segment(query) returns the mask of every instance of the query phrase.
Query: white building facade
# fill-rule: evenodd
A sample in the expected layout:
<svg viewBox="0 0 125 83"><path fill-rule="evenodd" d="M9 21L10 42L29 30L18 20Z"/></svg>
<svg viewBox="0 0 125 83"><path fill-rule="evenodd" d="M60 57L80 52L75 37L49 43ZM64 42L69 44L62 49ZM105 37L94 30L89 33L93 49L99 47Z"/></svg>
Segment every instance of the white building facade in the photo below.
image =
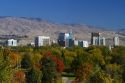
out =
<svg viewBox="0 0 125 83"><path fill-rule="evenodd" d="M43 46L50 45L50 37L46 36L38 36L36 37L35 38L35 46Z"/></svg>
<svg viewBox="0 0 125 83"><path fill-rule="evenodd" d="M106 45L105 40L104 36L103 38L101 34L102 33L92 33L91 36L91 44L94 45L104 45L105 46Z"/></svg>
<svg viewBox="0 0 125 83"><path fill-rule="evenodd" d="M13 39L8 39L7 42L7 46L17 46L17 40Z"/></svg>
<svg viewBox="0 0 125 83"><path fill-rule="evenodd" d="M119 37L114 37L113 42L114 40L114 46L119 46Z"/></svg>

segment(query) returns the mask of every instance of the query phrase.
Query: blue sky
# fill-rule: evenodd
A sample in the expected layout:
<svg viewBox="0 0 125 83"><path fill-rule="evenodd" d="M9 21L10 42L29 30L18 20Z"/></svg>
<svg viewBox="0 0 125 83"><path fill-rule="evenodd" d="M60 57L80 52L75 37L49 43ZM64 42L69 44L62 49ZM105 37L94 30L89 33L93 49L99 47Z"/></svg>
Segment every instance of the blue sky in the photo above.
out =
<svg viewBox="0 0 125 83"><path fill-rule="evenodd" d="M113 28L125 28L125 0L0 0L0 16L8 16L25 17L36 17L45 19L51 21L59 23L80 23L92 25L100 27Z"/></svg>

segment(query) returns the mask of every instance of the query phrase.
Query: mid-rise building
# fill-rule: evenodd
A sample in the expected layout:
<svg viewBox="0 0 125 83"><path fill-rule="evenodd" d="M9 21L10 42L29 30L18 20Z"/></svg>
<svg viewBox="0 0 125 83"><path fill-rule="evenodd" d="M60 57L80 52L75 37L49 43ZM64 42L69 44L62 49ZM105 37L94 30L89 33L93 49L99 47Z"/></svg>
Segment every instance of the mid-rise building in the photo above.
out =
<svg viewBox="0 0 125 83"><path fill-rule="evenodd" d="M114 46L119 46L119 37L115 37L113 38L114 44Z"/></svg>
<svg viewBox="0 0 125 83"><path fill-rule="evenodd" d="M67 47L72 47L74 45L74 41L73 34L71 33L59 33L58 39L58 43L60 46Z"/></svg>
<svg viewBox="0 0 125 83"><path fill-rule="evenodd" d="M105 46L106 45L105 38L104 37L100 37L100 45L104 45Z"/></svg>
<svg viewBox="0 0 125 83"><path fill-rule="evenodd" d="M43 46L50 45L50 37L46 36L38 36L36 37L35 38L35 46Z"/></svg>
<svg viewBox="0 0 125 83"><path fill-rule="evenodd" d="M92 33L91 36L91 44L94 45L105 45L105 38L100 35L102 34L98 33Z"/></svg>
<svg viewBox="0 0 125 83"><path fill-rule="evenodd" d="M7 42L7 46L17 46L17 40L13 39L8 39Z"/></svg>
<svg viewBox="0 0 125 83"><path fill-rule="evenodd" d="M79 45L79 41L77 40L75 40L74 43L75 46L78 46Z"/></svg>
<svg viewBox="0 0 125 83"><path fill-rule="evenodd" d="M74 45L82 47L89 47L88 41L80 40L75 40L74 43Z"/></svg>

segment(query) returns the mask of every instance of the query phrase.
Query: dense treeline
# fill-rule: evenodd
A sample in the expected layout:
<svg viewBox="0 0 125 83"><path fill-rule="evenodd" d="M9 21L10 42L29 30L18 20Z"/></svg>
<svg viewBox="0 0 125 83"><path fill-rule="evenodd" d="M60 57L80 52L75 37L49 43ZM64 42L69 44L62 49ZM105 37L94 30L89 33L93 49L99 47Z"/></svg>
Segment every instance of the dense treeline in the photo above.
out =
<svg viewBox="0 0 125 83"><path fill-rule="evenodd" d="M0 83L61 83L60 79L61 80L63 76L71 77L75 77L74 82L72 83L125 83L125 47L120 46L118 47L114 47L111 51L108 47L102 46L91 46L87 48L76 47L68 48L63 48L57 45L51 45L53 46L39 47L22 46L18 47L0 47Z"/></svg>

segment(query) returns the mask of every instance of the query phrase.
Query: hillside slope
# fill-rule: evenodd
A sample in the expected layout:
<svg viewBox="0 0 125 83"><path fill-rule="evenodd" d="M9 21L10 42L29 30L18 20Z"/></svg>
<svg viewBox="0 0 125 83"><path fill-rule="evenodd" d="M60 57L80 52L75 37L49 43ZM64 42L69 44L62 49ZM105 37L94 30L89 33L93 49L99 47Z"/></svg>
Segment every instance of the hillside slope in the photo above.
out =
<svg viewBox="0 0 125 83"><path fill-rule="evenodd" d="M73 32L76 39L82 39L90 41L91 32L100 32L105 36L103 37L110 38L114 37L116 32L114 31L105 30L100 28L97 28L92 26L81 24L59 24L51 22L46 21L38 18L34 18L18 17L0 17L0 34L8 35L9 34L23 35L27 35L28 37L27 39L23 40L20 41L21 44L27 44L29 42L33 42L35 36L39 35L43 35L50 36L51 38L51 40L56 40L58 36L58 33L61 32L69 32L71 29L72 31ZM123 43L124 45L124 41L122 41ZM120 36L122 36L121 34Z"/></svg>

